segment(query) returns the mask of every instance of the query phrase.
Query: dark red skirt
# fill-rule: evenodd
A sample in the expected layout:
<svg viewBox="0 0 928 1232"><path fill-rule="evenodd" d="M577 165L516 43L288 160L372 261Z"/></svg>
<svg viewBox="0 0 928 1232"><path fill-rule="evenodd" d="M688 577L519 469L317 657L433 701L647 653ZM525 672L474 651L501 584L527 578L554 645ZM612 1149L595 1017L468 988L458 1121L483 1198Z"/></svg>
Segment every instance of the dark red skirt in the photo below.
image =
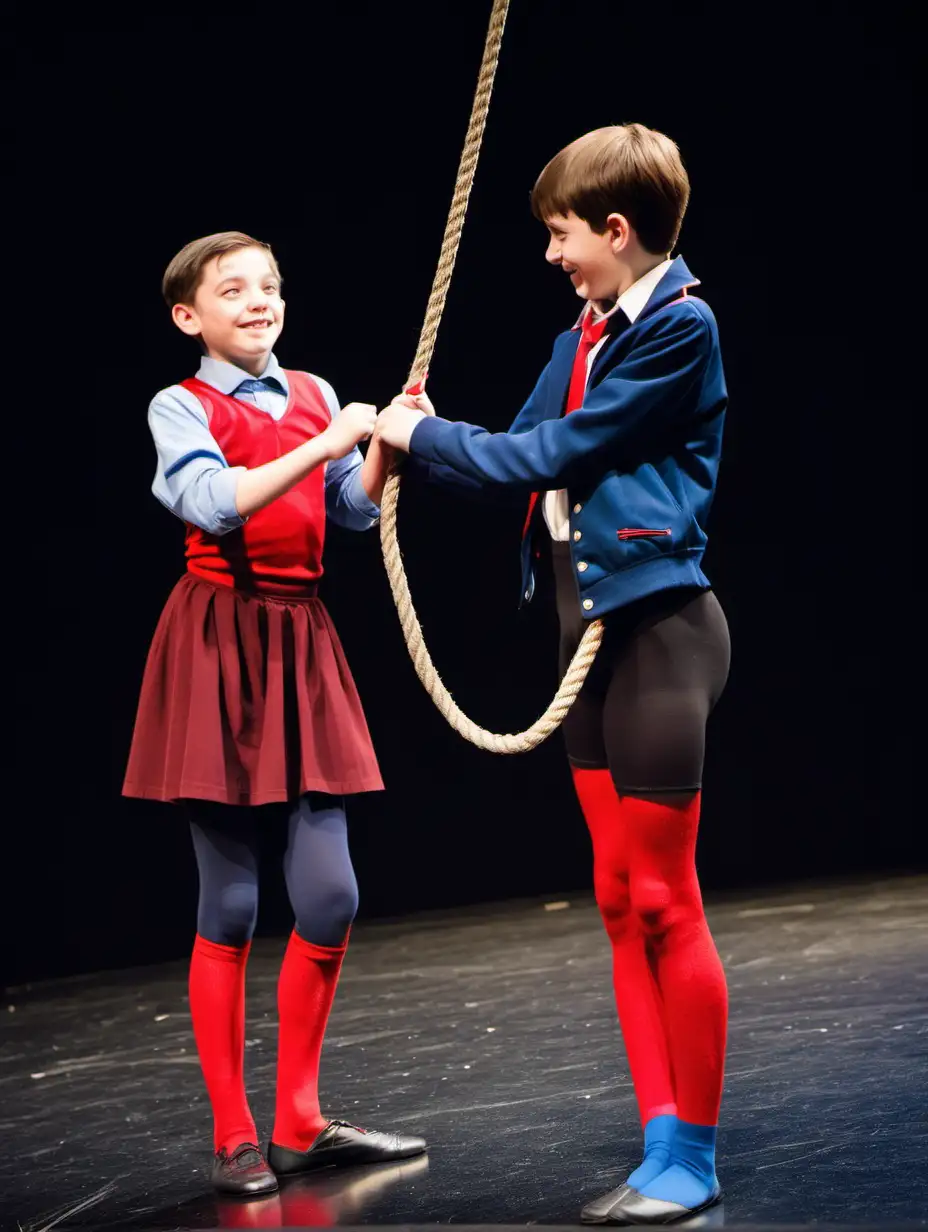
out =
<svg viewBox="0 0 928 1232"><path fill-rule="evenodd" d="M254 805L291 800L310 790L338 795L383 789L383 785L360 700L335 629L322 601L316 598L287 599L245 594L186 574L175 587L160 618L148 656L123 792L127 796L170 801L191 797L236 805Z"/></svg>

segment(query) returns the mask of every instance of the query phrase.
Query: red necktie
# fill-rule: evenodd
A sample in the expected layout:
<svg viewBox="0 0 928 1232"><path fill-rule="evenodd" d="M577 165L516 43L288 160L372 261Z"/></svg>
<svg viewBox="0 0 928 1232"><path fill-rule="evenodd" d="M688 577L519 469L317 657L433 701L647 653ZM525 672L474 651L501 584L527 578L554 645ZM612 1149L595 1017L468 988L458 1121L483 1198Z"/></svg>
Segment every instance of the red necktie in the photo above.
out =
<svg viewBox="0 0 928 1232"><path fill-rule="evenodd" d="M565 410L566 415L581 407L586 391L588 359L590 352L602 339L608 324L608 318L604 317L594 323L592 319L592 311L588 310L584 315L581 325L581 334L572 369ZM528 510L523 530L523 539L528 530L535 507L540 494L536 492L531 494Z"/></svg>
<svg viewBox="0 0 928 1232"><path fill-rule="evenodd" d="M589 353L603 337L608 323L608 318L603 317L596 323L592 323L592 312L588 311L585 315L581 327L581 337L575 357L566 402L565 414L571 413L582 405L587 382L587 370Z"/></svg>

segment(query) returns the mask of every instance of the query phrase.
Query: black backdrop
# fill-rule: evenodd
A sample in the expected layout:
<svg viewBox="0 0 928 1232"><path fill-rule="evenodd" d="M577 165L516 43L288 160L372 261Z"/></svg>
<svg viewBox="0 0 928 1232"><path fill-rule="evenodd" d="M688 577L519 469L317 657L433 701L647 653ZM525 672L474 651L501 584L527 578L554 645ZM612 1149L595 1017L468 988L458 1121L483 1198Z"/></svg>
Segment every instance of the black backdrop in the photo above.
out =
<svg viewBox="0 0 928 1232"><path fill-rule="evenodd" d="M7 462L22 492L6 523L14 706L6 819L7 976L14 981L181 956L190 942L196 887L189 841L171 807L121 800L119 792L145 653L158 613L181 567L182 527L150 497L153 454L144 414L153 392L193 371L197 356L170 324L157 290L165 262L192 236L238 227L272 243L285 275L288 318L279 357L330 378L343 400L388 401L408 370L434 267L482 46L489 2L208 10L139 6L132 17L89 16L67 28L35 12L22 44L17 191L21 225L8 242L27 270L7 309L30 315L28 362L7 397L24 442ZM914 421L919 222L913 191L913 33L905 6L571 3L513 0L481 163L429 386L441 414L505 429L577 306L565 279L544 264L545 235L528 211L528 191L543 163L587 128L638 119L679 141L694 188L680 247L719 320L732 404L707 564L733 629L734 673L711 726L699 866L708 889L915 867L925 858L912 787L914 680L920 647ZM526 758L495 758L466 746L432 709L409 664L379 558L378 538L330 532L325 591L362 693L388 790L352 804L354 848L365 916L586 888L590 853L557 737ZM406 487L399 526L415 600L438 668L463 707L488 726L513 731L535 718L556 685L550 594L517 613L520 515ZM260 931L289 926L275 835L270 835ZM8 376L23 357L10 316Z"/></svg>

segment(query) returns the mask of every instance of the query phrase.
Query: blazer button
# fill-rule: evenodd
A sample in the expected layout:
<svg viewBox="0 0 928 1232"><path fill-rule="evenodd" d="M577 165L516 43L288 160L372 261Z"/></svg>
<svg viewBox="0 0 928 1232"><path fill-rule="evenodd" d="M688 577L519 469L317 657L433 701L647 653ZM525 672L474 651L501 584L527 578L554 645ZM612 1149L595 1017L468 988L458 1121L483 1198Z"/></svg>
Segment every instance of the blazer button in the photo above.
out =
<svg viewBox="0 0 928 1232"><path fill-rule="evenodd" d="M573 533L573 539L575 542L580 540L582 536L580 530L575 530Z"/></svg>
<svg viewBox="0 0 928 1232"><path fill-rule="evenodd" d="M578 515L582 509L582 504L576 503L573 507L573 512Z"/></svg>
<svg viewBox="0 0 928 1232"><path fill-rule="evenodd" d="M591 610L594 604L592 599L585 599L582 603L583 608L586 610Z"/></svg>
<svg viewBox="0 0 928 1232"><path fill-rule="evenodd" d="M584 561L580 561L577 566L578 572L585 572L588 567L588 563Z"/></svg>
<svg viewBox="0 0 928 1232"><path fill-rule="evenodd" d="M527 601L531 598L531 592L528 588L524 593L524 599Z"/></svg>

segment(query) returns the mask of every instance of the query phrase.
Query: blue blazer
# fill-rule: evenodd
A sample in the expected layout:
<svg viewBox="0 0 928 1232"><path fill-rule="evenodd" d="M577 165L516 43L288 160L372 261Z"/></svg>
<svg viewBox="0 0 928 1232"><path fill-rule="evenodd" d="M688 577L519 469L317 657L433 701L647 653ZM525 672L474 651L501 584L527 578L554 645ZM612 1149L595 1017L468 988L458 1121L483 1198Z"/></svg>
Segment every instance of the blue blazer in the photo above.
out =
<svg viewBox="0 0 928 1232"><path fill-rule="evenodd" d="M580 333L577 326L556 338L552 357L508 432L494 434L473 425L431 417L419 422L410 441L415 470L425 470L432 481L474 488L495 487L525 494L566 487L569 495L571 552L584 616L591 620L658 590L684 586L709 587L701 564L707 539L705 527L716 484L727 396L715 319L707 304L686 292L698 283L679 256L658 284L637 321L614 330L596 356L582 407L566 416L563 412ZM535 588L530 534L522 545L522 602L531 600Z"/></svg>

